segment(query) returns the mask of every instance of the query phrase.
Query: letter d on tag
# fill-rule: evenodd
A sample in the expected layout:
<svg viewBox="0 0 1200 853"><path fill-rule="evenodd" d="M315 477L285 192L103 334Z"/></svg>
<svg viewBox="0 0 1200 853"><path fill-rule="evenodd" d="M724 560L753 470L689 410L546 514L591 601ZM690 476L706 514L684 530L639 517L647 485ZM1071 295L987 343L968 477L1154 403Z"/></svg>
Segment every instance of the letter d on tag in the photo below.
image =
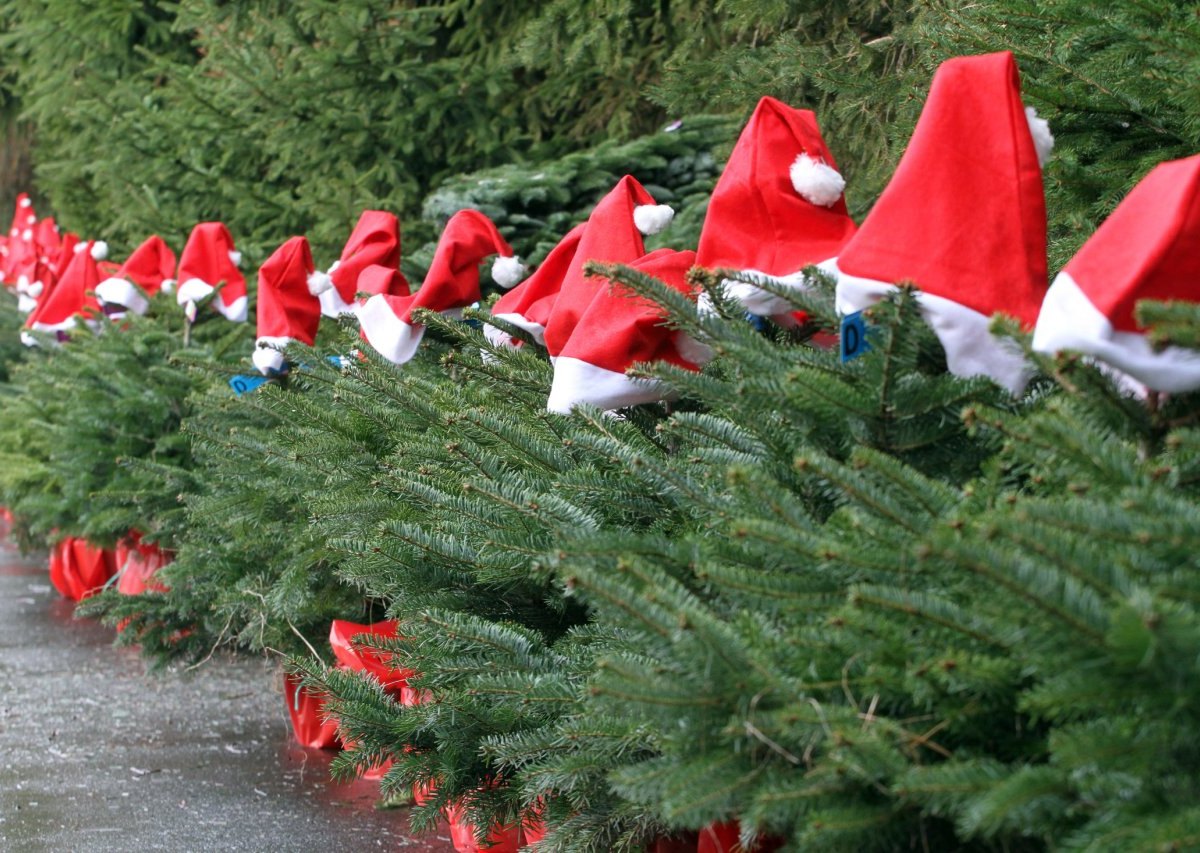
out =
<svg viewBox="0 0 1200 853"><path fill-rule="evenodd" d="M841 361L845 363L858 357L870 349L867 339L867 326L862 314L862 310L842 317L840 331L840 341Z"/></svg>
<svg viewBox="0 0 1200 853"><path fill-rule="evenodd" d="M239 397L244 394L255 390L266 382L266 378L261 376L253 376L240 375L232 377L229 381L229 385Z"/></svg>

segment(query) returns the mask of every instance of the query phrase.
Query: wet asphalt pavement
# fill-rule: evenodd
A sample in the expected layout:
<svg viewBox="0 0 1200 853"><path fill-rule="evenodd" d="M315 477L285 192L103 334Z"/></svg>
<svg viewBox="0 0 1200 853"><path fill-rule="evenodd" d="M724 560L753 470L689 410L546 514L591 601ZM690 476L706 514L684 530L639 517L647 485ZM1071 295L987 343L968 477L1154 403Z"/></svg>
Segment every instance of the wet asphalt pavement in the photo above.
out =
<svg viewBox="0 0 1200 853"><path fill-rule="evenodd" d="M417 853L452 851L444 825L438 834L410 840L407 809L377 810L377 788L374 782L333 783L327 771L333 753L303 749L293 742L275 667L262 660L211 660L195 673L170 672L148 676L136 650L113 648L111 628L71 618L72 605L50 588L44 560L24 560L6 545L0 545L0 851L285 851L402 850Z"/></svg>

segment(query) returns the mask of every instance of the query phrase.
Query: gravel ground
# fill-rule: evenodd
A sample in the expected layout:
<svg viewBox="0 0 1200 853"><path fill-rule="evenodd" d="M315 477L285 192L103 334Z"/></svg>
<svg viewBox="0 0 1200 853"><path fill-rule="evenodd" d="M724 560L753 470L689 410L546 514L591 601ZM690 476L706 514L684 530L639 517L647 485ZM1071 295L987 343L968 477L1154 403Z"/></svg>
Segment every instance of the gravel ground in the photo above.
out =
<svg viewBox="0 0 1200 853"><path fill-rule="evenodd" d="M317 851L389 849L419 852L452 850L444 825L438 835L409 839L406 809L377 810L375 783L334 784L328 776L331 753L301 748L293 742L275 668L264 660L214 659L194 674L170 672L148 676L136 650L113 648L111 628L71 618L72 606L49 586L44 560L26 560L0 544L0 851Z"/></svg>

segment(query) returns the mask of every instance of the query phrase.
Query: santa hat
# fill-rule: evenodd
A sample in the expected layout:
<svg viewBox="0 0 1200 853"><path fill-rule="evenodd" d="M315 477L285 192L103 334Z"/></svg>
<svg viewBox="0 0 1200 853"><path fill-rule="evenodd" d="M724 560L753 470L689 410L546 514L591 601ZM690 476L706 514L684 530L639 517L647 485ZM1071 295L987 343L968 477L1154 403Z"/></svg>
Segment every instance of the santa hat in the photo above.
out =
<svg viewBox="0 0 1200 853"><path fill-rule="evenodd" d="M689 369L696 370L699 363L684 356L693 354L686 344L681 352L681 335L665 325L661 306L620 286L601 281L601 287L575 325L570 336L554 362L554 377L547 407L550 411L566 413L578 405L586 403L606 410L666 399L668 391L658 382L626 376L626 371L635 364L645 362L665 362ZM661 249L629 264L631 268L661 281L677 291L687 293L692 290L686 281L687 272L695 264L696 252Z"/></svg>
<svg viewBox="0 0 1200 853"><path fill-rule="evenodd" d="M34 231L34 239L40 249L43 256L50 262L56 258L61 248L62 240L59 229L53 217L48 217L37 222Z"/></svg>
<svg viewBox="0 0 1200 853"><path fill-rule="evenodd" d="M708 268L728 268L794 285L801 285L803 268L833 259L857 230L848 214L843 195L845 184L822 137L813 111L794 109L773 98L763 97L743 130L713 192L697 249L697 265ZM725 293L756 315L790 314L788 303L756 286L728 279L724 284Z"/></svg>
<svg viewBox="0 0 1200 853"><path fill-rule="evenodd" d="M584 232L566 273L545 329L544 339L551 358L557 357L567 342L575 326L602 284L601 280L584 276L584 264L589 261L629 264L646 254L642 235L656 233L666 227L674 215L670 206L658 205L636 178L626 175L593 209Z"/></svg>
<svg viewBox="0 0 1200 853"><path fill-rule="evenodd" d="M22 192L18 195L15 203L14 212L8 234L9 239L22 239L28 241L33 239L33 226L37 223L38 219L33 207L32 202L27 193Z"/></svg>
<svg viewBox="0 0 1200 853"><path fill-rule="evenodd" d="M544 332L555 302L587 226L586 222L576 226L554 247L537 270L524 281L500 297L492 308L491 315L527 331L539 344L544 342ZM490 324L485 324L483 330L486 337L495 346L517 347L518 343L509 334Z"/></svg>
<svg viewBox="0 0 1200 853"><path fill-rule="evenodd" d="M1154 390L1176 393L1200 389L1200 352L1176 346L1156 352L1135 320L1135 304L1142 299L1200 301L1200 155L1158 165L1126 197L1058 275L1044 300L1033 338L1033 349L1047 354L1069 349L1083 352L1128 375Z"/></svg>
<svg viewBox="0 0 1200 853"><path fill-rule="evenodd" d="M236 322L246 322L248 304L245 279L238 268L242 256L236 251L232 237L224 224L217 222L207 222L195 225L180 257L176 298L179 305L193 304L206 297L223 281L224 285L213 302L214 308L229 320Z"/></svg>
<svg viewBox="0 0 1200 853"><path fill-rule="evenodd" d="M308 281L313 271L311 252L306 238L299 236L291 238L278 248L262 266L258 275L257 326L257 342L252 361L265 376L284 372L284 358L279 349L294 341L300 341L310 346L314 343L321 315L319 301L309 290Z"/></svg>
<svg viewBox="0 0 1200 853"><path fill-rule="evenodd" d="M91 252L93 241L82 244L84 251L75 251L62 276L26 320L26 329L47 332L64 332L75 327L78 314L90 320L102 313L93 293L100 280L95 258ZM36 342L31 336L23 335L23 339L28 346Z"/></svg>
<svg viewBox="0 0 1200 853"><path fill-rule="evenodd" d="M471 305L480 299L479 264L490 254L500 254L492 268L492 276L499 283L512 280L513 265L519 265L510 247L487 216L478 211L463 209L450 218L436 247L433 262L422 286L414 296L399 296L384 294L373 296L358 308L362 337L386 358L397 365L412 359L423 335L424 326L413 323L412 314L418 307L446 313Z"/></svg>
<svg viewBox="0 0 1200 853"><path fill-rule="evenodd" d="M1017 67L1010 52L950 59L936 71L925 107L894 176L862 226L836 259L838 311L845 314L861 310L885 297L899 282L912 281L921 290L917 296L923 313L944 346L950 371L958 376L987 375L1017 393L1029 376L1021 352L1010 342L988 333L989 317L998 311L1012 316L1031 329L1046 291L1046 216L1039 159L1053 141L1044 122L1021 104Z"/></svg>
<svg viewBox="0 0 1200 853"><path fill-rule="evenodd" d="M315 272L309 281L310 291L319 297L323 315L332 317L355 312L360 273L370 265L398 269L400 262L400 234L398 218L394 214L383 211L367 210L362 213L338 260L325 272ZM408 292L407 282L403 292Z"/></svg>
<svg viewBox="0 0 1200 853"><path fill-rule="evenodd" d="M103 280L97 287L97 297L107 306L120 306L139 315L144 314L149 306L149 299L165 287L169 287L175 282L171 277L175 271L176 258L174 253L159 235L153 235L139 245L120 267L115 276Z"/></svg>

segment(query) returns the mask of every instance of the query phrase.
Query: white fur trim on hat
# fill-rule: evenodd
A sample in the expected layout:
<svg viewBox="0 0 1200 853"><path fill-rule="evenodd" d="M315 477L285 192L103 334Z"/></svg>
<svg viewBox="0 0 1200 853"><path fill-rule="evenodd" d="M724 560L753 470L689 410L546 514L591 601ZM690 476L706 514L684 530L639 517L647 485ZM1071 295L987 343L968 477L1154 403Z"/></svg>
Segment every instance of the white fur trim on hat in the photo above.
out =
<svg viewBox="0 0 1200 853"><path fill-rule="evenodd" d="M1055 142L1047 120L1038 116L1035 107L1025 107L1025 113L1037 155L1039 166L1044 167L1052 152Z"/></svg>
<svg viewBox="0 0 1200 853"><path fill-rule="evenodd" d="M37 306L37 299L23 293L18 295L18 309L20 313L27 314L31 313Z"/></svg>
<svg viewBox="0 0 1200 853"><path fill-rule="evenodd" d="M946 298L918 291L916 295L922 315L942 344L945 351L949 371L959 377L988 376L1014 394L1021 394L1033 372L1013 340L993 336L989 330L991 317ZM898 289L895 284L849 275L840 271L835 263L831 265L838 278L835 303L838 314L844 315L860 311L882 300Z"/></svg>
<svg viewBox="0 0 1200 853"><path fill-rule="evenodd" d="M669 205L661 204L636 205L633 214L635 226L643 235L652 235L663 231L673 219L674 211Z"/></svg>
<svg viewBox="0 0 1200 853"><path fill-rule="evenodd" d="M168 278L163 280L160 286L160 291L163 293L169 294L173 292L177 283L175 279Z"/></svg>
<svg viewBox="0 0 1200 853"><path fill-rule="evenodd" d="M293 339L286 336L262 336L257 338L255 348L252 354L252 360L258 370L265 376L279 375L284 371L285 359L282 351Z"/></svg>
<svg viewBox="0 0 1200 853"><path fill-rule="evenodd" d="M713 358L715 353L712 347L697 340L682 330L676 330L674 334L674 342L676 350L682 358L698 366L702 366L706 364Z"/></svg>
<svg viewBox="0 0 1200 853"><path fill-rule="evenodd" d="M93 259L98 261L108 258L109 247L106 241L98 240L93 243L90 252Z"/></svg>
<svg viewBox="0 0 1200 853"><path fill-rule="evenodd" d="M39 280L36 280L28 284L26 291L30 296L36 299L41 296L44 290L45 286L43 282Z"/></svg>
<svg viewBox="0 0 1200 853"><path fill-rule="evenodd" d="M514 313L503 313L494 315L498 319L502 320L527 332L539 344L544 346L544 339L545 327L527 319L522 315ZM485 323L483 327L484 335L494 346L516 348L519 344L508 333L494 326Z"/></svg>
<svg viewBox="0 0 1200 853"><path fill-rule="evenodd" d="M122 278L112 277L99 283L95 291L98 299L108 305L120 305L139 315L144 315L148 309L150 303L143 293L132 283Z"/></svg>
<svg viewBox="0 0 1200 853"><path fill-rule="evenodd" d="M20 339L22 344L27 347L34 347L38 346L38 341L28 330L22 330L20 333Z"/></svg>
<svg viewBox="0 0 1200 853"><path fill-rule="evenodd" d="M789 172L793 187L798 194L812 204L824 207L830 207L840 199L845 190L845 181L839 172L825 163L811 157L807 153L801 152L791 166Z"/></svg>
<svg viewBox="0 0 1200 853"><path fill-rule="evenodd" d="M213 286L198 278L192 278L180 283L176 291L176 301L181 305L189 301L198 302L211 294L215 290Z"/></svg>
<svg viewBox="0 0 1200 853"><path fill-rule="evenodd" d="M1065 350L1083 352L1155 390L1171 393L1182 393L1200 388L1200 352L1180 347L1169 347L1156 352L1143 333L1116 331L1111 323L1091 302L1068 273L1060 272L1044 299L1034 333L1032 347L1037 352L1052 354Z"/></svg>
<svg viewBox="0 0 1200 853"><path fill-rule="evenodd" d="M505 288L511 288L521 281L525 274L526 268L515 255L511 257L500 255L494 259L491 269L491 276L498 285Z"/></svg>
<svg viewBox="0 0 1200 853"><path fill-rule="evenodd" d="M331 278L328 273L317 270L308 275L307 280L307 286L310 294L316 297L333 288L333 283Z"/></svg>
<svg viewBox="0 0 1200 853"><path fill-rule="evenodd" d="M344 302L335 286L318 294L322 315L334 318L345 315L356 313L356 304Z"/></svg>
<svg viewBox="0 0 1200 853"><path fill-rule="evenodd" d="M242 261L242 255L239 251L233 250L229 250L228 255L230 260L233 265L240 268Z"/></svg>
<svg viewBox="0 0 1200 853"><path fill-rule="evenodd" d="M230 304L226 305L218 294L218 298L213 303L213 307L227 319L232 322L246 322L248 315L248 298L244 296L239 297Z"/></svg>
<svg viewBox="0 0 1200 853"><path fill-rule="evenodd" d="M604 410L608 410L669 399L675 395L659 380L631 377L623 373L605 369L576 358L560 356L554 360L554 374L547 406L547 411L565 414L582 404L588 404Z"/></svg>
<svg viewBox="0 0 1200 853"><path fill-rule="evenodd" d="M422 325L413 325L402 321L393 313L384 295L374 295L359 307L356 311L362 331L370 345L389 361L395 364L403 364L412 359L418 348L426 328Z"/></svg>

